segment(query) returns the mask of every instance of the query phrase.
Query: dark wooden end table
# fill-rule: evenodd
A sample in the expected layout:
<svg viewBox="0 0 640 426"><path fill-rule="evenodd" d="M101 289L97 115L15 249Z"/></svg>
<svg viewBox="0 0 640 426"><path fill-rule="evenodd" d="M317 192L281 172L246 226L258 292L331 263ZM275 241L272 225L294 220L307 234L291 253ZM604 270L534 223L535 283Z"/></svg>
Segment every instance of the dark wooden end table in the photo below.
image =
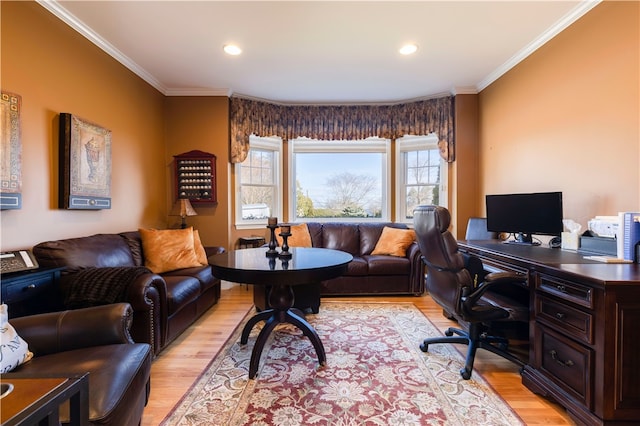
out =
<svg viewBox="0 0 640 426"><path fill-rule="evenodd" d="M271 286L269 301L271 308L258 313L249 320L242 331L240 344L246 344L251 330L259 321L267 321L257 338L251 357L248 378L253 379L256 375L261 354L268 337L276 326L281 323L290 323L298 327L314 346L320 365L327 363L324 347L316 331L306 320L300 310L293 308L294 299L293 286L303 285L337 277L345 273L349 262L353 259L352 255L342 251L319 248L290 248L291 259L267 256L267 247L231 251L209 257L209 262L216 277L230 282Z"/></svg>
<svg viewBox="0 0 640 426"><path fill-rule="evenodd" d="M3 374L1 384L11 384L14 388L1 401L2 408L0 417L2 426L46 424L50 425L59 424L59 405L68 400L70 404L70 426L84 426L89 424L88 381L88 373L72 377L36 376L30 374L14 373Z"/></svg>

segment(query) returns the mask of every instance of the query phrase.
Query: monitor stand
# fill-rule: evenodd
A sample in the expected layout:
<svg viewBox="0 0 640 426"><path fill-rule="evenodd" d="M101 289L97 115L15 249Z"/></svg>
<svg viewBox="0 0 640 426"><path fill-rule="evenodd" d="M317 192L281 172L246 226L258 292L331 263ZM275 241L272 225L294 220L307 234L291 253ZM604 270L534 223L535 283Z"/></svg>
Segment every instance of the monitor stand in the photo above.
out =
<svg viewBox="0 0 640 426"><path fill-rule="evenodd" d="M537 241L533 241L531 234L521 233L523 232L519 232L514 234L515 240L507 240L503 243L510 244L523 245L536 246L541 244Z"/></svg>

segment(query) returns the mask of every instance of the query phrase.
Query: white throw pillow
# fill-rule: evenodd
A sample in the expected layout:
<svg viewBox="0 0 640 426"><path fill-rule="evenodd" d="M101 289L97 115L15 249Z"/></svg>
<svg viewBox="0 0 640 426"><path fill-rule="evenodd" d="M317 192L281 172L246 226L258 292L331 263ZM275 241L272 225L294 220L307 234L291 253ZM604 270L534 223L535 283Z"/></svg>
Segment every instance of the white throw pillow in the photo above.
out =
<svg viewBox="0 0 640 426"><path fill-rule="evenodd" d="M28 361L33 357L33 353L28 350L28 345L17 333L11 324L8 323L8 309L6 304L0 304L0 375L9 372L18 366Z"/></svg>

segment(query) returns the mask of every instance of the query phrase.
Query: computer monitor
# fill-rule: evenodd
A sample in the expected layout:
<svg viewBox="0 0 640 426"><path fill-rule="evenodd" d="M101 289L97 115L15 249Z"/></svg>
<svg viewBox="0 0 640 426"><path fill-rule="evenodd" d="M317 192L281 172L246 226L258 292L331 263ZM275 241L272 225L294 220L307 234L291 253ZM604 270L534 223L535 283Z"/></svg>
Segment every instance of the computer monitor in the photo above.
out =
<svg viewBox="0 0 640 426"><path fill-rule="evenodd" d="M532 238L533 234L558 236L563 231L563 223L562 192L545 192L543 193L530 193L486 195L486 205L487 227L488 231L514 234L516 243L531 244L536 244Z"/></svg>

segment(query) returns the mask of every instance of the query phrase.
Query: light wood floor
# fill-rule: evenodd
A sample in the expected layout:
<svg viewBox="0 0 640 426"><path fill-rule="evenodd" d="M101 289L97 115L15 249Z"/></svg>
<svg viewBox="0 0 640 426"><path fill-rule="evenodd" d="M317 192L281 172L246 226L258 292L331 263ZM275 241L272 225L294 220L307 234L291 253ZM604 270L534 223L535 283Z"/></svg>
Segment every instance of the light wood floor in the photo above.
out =
<svg viewBox="0 0 640 426"><path fill-rule="evenodd" d="M151 375L151 395L142 420L142 426L157 426L186 392L226 341L235 328L252 306L252 289L248 289L244 286L235 285L228 289L223 289L220 301L157 357L152 366ZM481 374L528 425L574 425L563 408L531 392L522 385L517 366L487 351L478 350L474 367L474 374ZM442 309L426 294L421 297L390 297L342 298L338 300L371 301L389 301L412 302L437 326L443 331L448 327L455 324L442 316ZM457 345L463 352L467 346Z"/></svg>

